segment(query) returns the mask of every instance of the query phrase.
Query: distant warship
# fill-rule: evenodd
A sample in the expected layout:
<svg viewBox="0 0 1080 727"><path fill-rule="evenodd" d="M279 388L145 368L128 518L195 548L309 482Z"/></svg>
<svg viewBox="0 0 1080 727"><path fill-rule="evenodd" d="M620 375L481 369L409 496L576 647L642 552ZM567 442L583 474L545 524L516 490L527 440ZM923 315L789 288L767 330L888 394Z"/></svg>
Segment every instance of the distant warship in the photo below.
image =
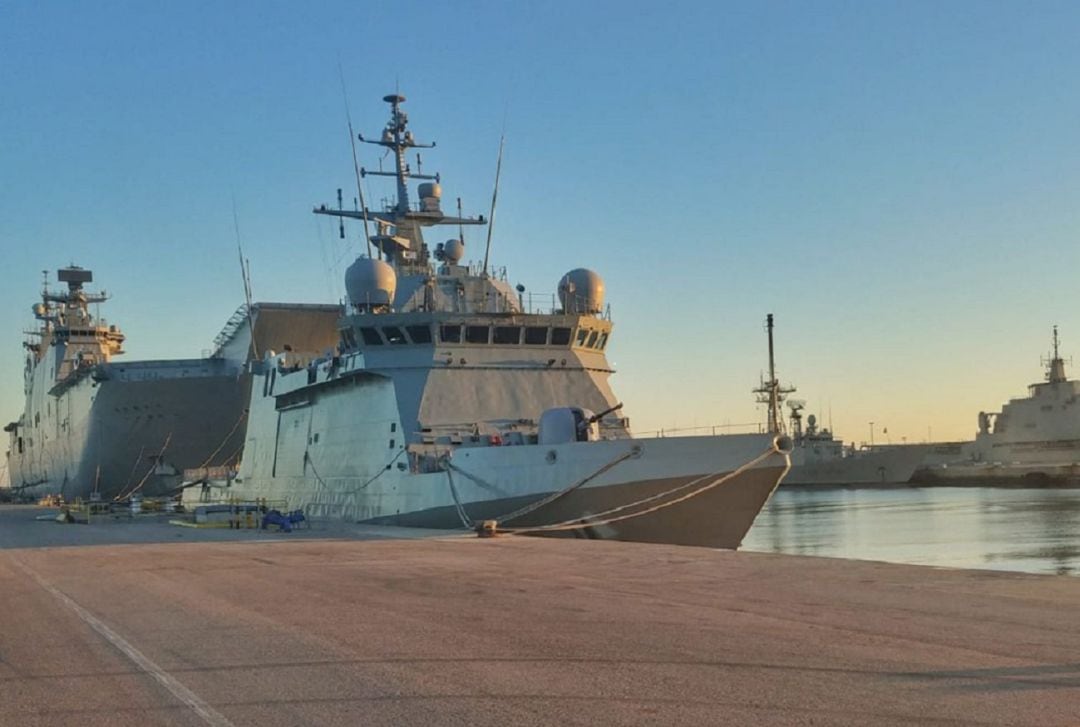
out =
<svg viewBox="0 0 1080 727"><path fill-rule="evenodd" d="M782 386L777 377L773 366L772 315L767 320L769 335L770 369L768 382L764 380L753 391L759 403L767 406L767 430L778 433L784 430L781 413L783 403L790 409L789 428L792 444L790 456L791 468L781 483L786 486L857 486L894 485L907 483L922 463L929 449L927 445L889 445L859 449L847 446L827 428L819 428L815 414L809 414L804 427L803 420L804 401L789 398L797 389L793 386Z"/></svg>
<svg viewBox="0 0 1080 727"><path fill-rule="evenodd" d="M380 146L393 156L395 171L359 173L394 177L397 197L380 209L368 209L360 193L358 210L316 208L315 213L364 221L368 255L357 259L346 272L347 308L338 325L340 339L331 355L311 359L289 351L268 352L253 368L249 422L239 474L217 490L187 491L190 497L270 498L317 516L412 526L472 527L736 548L787 469L787 438L773 434L635 439L607 380L613 371L605 356L613 331L599 274L579 267L566 274L558 284L559 305L547 311L526 306L523 291L489 268L486 250L483 264L466 265L463 235L430 248L423 238L424 227L482 225L488 220L443 214L440 177L411 169L405 154L422 145L414 139L399 94L386 97L391 117L378 139L359 139ZM420 179L418 204L411 201L410 179Z"/></svg>
<svg viewBox="0 0 1080 727"><path fill-rule="evenodd" d="M91 271L74 266L58 270L57 278L67 289L61 293L44 288L40 302L32 307L39 328L28 333L24 382L25 410L18 420L4 427L9 436L8 464L11 489L25 496L58 494L70 500L77 497L109 499L169 493L180 483L184 468L224 463L238 457L243 438L246 395L239 382L243 362L212 358L118 362L125 338L119 328L91 315L90 305L103 303L107 296L83 290L93 279Z"/></svg>
<svg viewBox="0 0 1080 727"><path fill-rule="evenodd" d="M1068 379L1065 372L1066 363L1061 354L1057 326L1053 327L1051 353L1043 361L1046 367L1045 380L1028 386L1028 396L1011 399L997 412L979 412L976 441L964 443L950 450L951 457L937 456L916 474L916 480L927 483L966 484L1080 483L1080 381Z"/></svg>
<svg viewBox="0 0 1080 727"><path fill-rule="evenodd" d="M824 485L849 486L894 485L907 483L923 461L930 447L921 444L881 445L858 449L853 446L848 447L827 428L819 428L814 414L807 415L805 429L802 424L802 402L789 401L792 441L792 468L784 480L783 485Z"/></svg>

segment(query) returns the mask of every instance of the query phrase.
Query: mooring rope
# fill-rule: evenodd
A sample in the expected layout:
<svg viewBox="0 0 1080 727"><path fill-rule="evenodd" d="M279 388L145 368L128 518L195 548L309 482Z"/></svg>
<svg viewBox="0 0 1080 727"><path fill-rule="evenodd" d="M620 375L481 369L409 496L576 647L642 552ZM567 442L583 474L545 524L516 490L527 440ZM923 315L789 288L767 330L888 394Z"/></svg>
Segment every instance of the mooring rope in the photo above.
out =
<svg viewBox="0 0 1080 727"><path fill-rule="evenodd" d="M660 503L640 511L614 517L609 516L671 495L717 474L718 472L708 474L663 492L620 506L582 518L577 518L547 525L528 528L515 528L498 531L513 534L524 534L542 532L554 532L607 525L652 513L683 502L723 484L758 464L777 452L775 446L737 468L699 488L669 501ZM790 467L790 462L784 472Z"/></svg>
<svg viewBox="0 0 1080 727"><path fill-rule="evenodd" d="M582 486L626 460L640 456L641 450L640 445L634 445L629 451L618 456L602 466L597 470L560 491L539 500L501 517L495 519L499 522L504 522L519 518L549 504Z"/></svg>
<svg viewBox="0 0 1080 727"><path fill-rule="evenodd" d="M221 450L236 431L244 419L247 415L247 410L244 410L236 422L220 443L199 466L198 469L206 468L213 459Z"/></svg>
<svg viewBox="0 0 1080 727"><path fill-rule="evenodd" d="M140 490L146 483L156 468L161 462L161 460L170 442L173 433L170 431L165 440L161 449L155 457L151 466L147 472L135 487L125 494L114 497L114 501L118 501L130 497Z"/></svg>
<svg viewBox="0 0 1080 727"><path fill-rule="evenodd" d="M467 529L475 529L475 524L468 516L461 501L455 485L453 479L452 473L450 467L446 471L451 492L457 513L463 525Z"/></svg>

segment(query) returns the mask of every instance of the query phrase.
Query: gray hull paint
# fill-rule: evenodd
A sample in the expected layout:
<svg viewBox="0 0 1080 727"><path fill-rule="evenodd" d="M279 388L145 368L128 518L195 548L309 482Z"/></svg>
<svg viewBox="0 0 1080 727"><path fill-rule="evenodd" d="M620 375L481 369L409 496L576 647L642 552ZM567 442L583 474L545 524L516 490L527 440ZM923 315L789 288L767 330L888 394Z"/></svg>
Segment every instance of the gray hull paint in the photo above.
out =
<svg viewBox="0 0 1080 727"><path fill-rule="evenodd" d="M900 446L833 459L806 462L800 455L798 447L792 455L793 466L781 484L787 486L856 486L893 485L907 483L922 463L929 448L921 445Z"/></svg>
<svg viewBox="0 0 1080 727"><path fill-rule="evenodd" d="M738 548L757 515L775 489L784 467L763 467L745 471L701 495L642 516L610 524L590 523L590 514L604 511L671 490L702 476L647 480L614 486L587 488L575 491L528 515L499 525L510 530L533 528L573 519L582 519L582 528L546 533L552 535L661 543L731 549ZM455 507L440 507L366 521L372 523L447 529L464 527ZM470 520L496 519L551 493L539 495L464 503L463 509ZM660 504L671 498L661 498L646 505L615 514L619 516Z"/></svg>
<svg viewBox="0 0 1080 727"><path fill-rule="evenodd" d="M13 450L9 456L12 487L32 497L59 493L66 498L87 497L96 489L103 499L111 499L139 487L139 493L150 496L171 492L181 481L182 469L220 463L237 456L245 430L242 418L248 390L224 362L211 362L210 366L222 369L220 374L138 381L94 380L88 375L51 401L37 425L25 429L23 454ZM153 460L161 454L161 467ZM131 371L141 364L124 367Z"/></svg>

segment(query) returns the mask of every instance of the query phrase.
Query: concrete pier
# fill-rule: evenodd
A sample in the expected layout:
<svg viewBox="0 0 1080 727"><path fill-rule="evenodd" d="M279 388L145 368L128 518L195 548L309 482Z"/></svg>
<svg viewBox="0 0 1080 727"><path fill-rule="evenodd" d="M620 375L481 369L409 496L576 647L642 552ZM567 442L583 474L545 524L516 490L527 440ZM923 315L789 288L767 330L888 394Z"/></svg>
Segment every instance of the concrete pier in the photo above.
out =
<svg viewBox="0 0 1080 727"><path fill-rule="evenodd" d="M61 525L33 522L30 509L0 509L0 722L4 725L871 725L1074 725L1080 722L1080 579L944 569L639 544L534 538L388 537L388 531L348 530L284 536L231 531L177 531L164 524ZM66 547L35 547L58 535L71 540ZM94 528L112 529L117 544Z"/></svg>

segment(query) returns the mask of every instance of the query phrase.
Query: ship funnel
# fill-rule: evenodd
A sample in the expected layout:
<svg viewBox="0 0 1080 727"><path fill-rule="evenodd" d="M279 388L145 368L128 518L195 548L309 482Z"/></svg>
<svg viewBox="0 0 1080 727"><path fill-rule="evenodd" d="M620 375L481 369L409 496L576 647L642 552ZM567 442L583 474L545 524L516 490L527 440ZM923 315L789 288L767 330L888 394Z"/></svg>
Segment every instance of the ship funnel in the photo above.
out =
<svg viewBox="0 0 1080 727"><path fill-rule="evenodd" d="M396 290L396 274L392 266L385 262L361 256L345 272L345 283L347 294L352 305L359 312L385 312L392 306Z"/></svg>
<svg viewBox="0 0 1080 727"><path fill-rule="evenodd" d="M564 275L558 284L558 291L563 310L569 313L576 313L597 314L603 309L605 287L602 278L594 271L582 268L577 268Z"/></svg>

